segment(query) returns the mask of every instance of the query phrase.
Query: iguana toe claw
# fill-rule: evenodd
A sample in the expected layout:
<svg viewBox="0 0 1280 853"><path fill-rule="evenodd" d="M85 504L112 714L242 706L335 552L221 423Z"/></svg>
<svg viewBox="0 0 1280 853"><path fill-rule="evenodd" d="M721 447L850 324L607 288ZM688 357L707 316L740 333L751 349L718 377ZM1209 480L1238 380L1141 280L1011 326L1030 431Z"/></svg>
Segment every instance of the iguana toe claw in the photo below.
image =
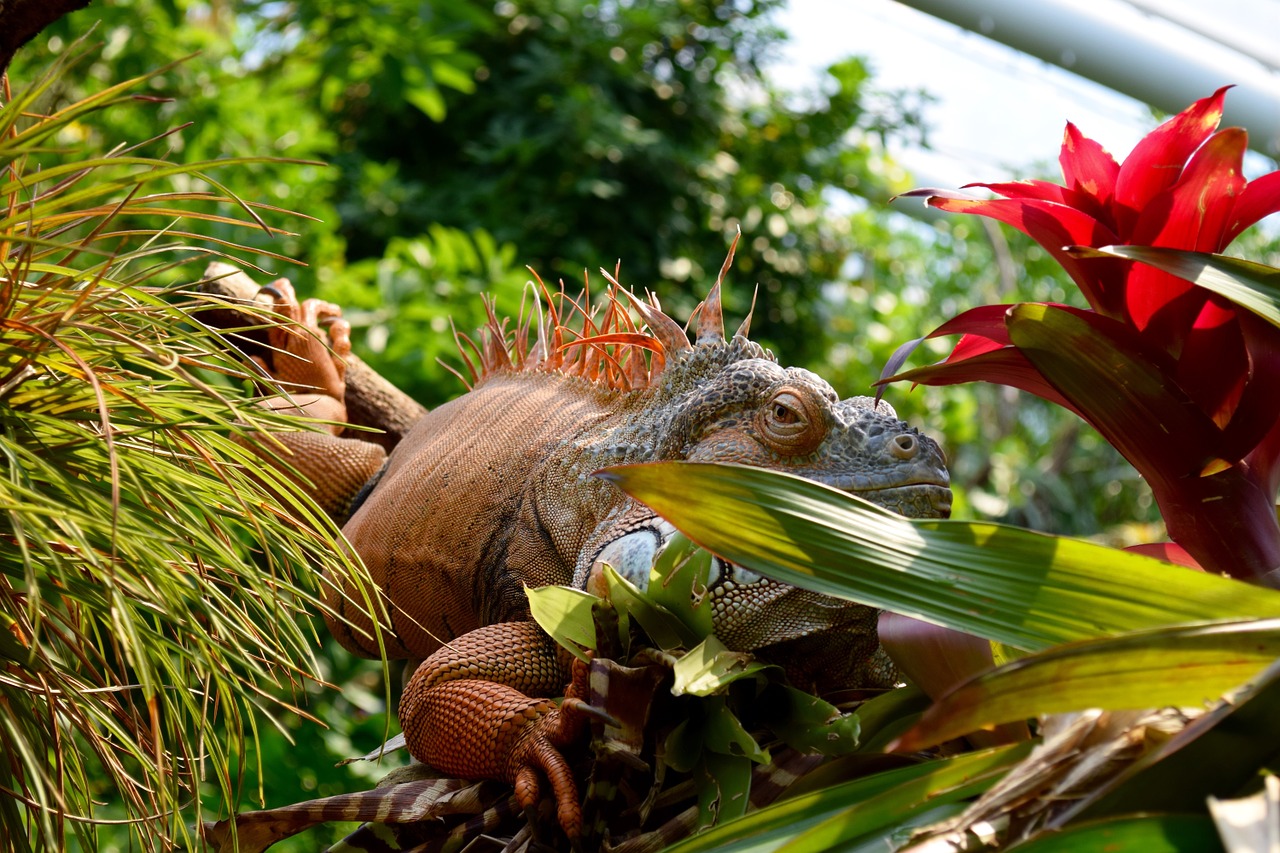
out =
<svg viewBox="0 0 1280 853"><path fill-rule="evenodd" d="M517 799L524 809L536 807L540 793L535 766L551 784L560 826L572 842L580 838L583 821L581 803L573 773L559 749L579 740L584 733L588 720L594 719L606 724L618 726L617 720L604 710L593 706L584 698L588 692L589 668L585 661L575 660L572 667L572 680L560 705L530 725L527 735L513 753L513 763L519 767L514 776Z"/></svg>
<svg viewBox="0 0 1280 853"><path fill-rule="evenodd" d="M560 707L552 709L526 725L519 742L512 751L509 767L515 768L512 777L518 802L527 810L535 808L540 798L539 771L550 783L556 807L558 821L568 838L575 840L581 836L582 814L577 785L570 767L560 750L580 739L584 731L587 717L582 710L587 704L575 698L566 698Z"/></svg>
<svg viewBox="0 0 1280 853"><path fill-rule="evenodd" d="M571 697L567 697L563 702L561 708L563 712L569 712L596 720L606 725L616 727L620 726L619 721L605 710L597 707L584 700Z"/></svg>
<svg viewBox="0 0 1280 853"><path fill-rule="evenodd" d="M518 770L515 779L515 792L521 807L527 810L535 809L540 799L541 792L536 769L541 771L550 783L556 804L557 819L566 836L573 842L580 838L583 819L577 785L571 769L559 751L547 737L539 735L532 739L526 752L526 763Z"/></svg>
<svg viewBox="0 0 1280 853"><path fill-rule="evenodd" d="M281 313L291 319L297 319L292 314L291 307L297 307L296 294L290 282L284 278L280 278L259 289L260 293L268 295L272 298L277 313Z"/></svg>

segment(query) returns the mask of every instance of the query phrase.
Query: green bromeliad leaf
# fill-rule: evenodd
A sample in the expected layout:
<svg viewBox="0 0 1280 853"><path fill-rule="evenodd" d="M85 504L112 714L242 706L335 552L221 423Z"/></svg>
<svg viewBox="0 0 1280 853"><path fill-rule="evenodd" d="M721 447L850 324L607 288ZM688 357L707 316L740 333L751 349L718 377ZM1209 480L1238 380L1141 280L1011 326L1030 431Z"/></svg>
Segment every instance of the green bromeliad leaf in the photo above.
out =
<svg viewBox="0 0 1280 853"><path fill-rule="evenodd" d="M785 685L776 685L770 689L776 692L782 699L776 712L769 715L762 721L789 746L803 752L815 752L826 755L844 755L858 748L861 729L860 714L845 714L829 703L815 696Z"/></svg>
<svg viewBox="0 0 1280 853"><path fill-rule="evenodd" d="M673 695L685 695L710 696L721 692L731 683L740 679L753 676L773 666L757 660L749 653L729 651L715 636L708 636L706 640L691 649L677 660L673 669L675 681L672 687Z"/></svg>
<svg viewBox="0 0 1280 853"><path fill-rule="evenodd" d="M597 640L592 608L600 599L584 591L562 586L544 586L535 588L526 587L525 592L528 599L532 618L558 643L583 660L588 660L583 650L595 648Z"/></svg>
<svg viewBox="0 0 1280 853"><path fill-rule="evenodd" d="M746 729L723 697L716 697L705 702L701 707L705 713L702 730L702 742L704 749L713 753L734 757L744 758L758 764L767 764L771 759L769 752L763 748Z"/></svg>
<svg viewBox="0 0 1280 853"><path fill-rule="evenodd" d="M604 475L669 519L694 541L730 561L794 585L908 615L1027 650L1180 623L1280 616L1280 593L1098 545L989 523L905 519L837 490L800 478L758 468L679 462L614 467Z"/></svg>
<svg viewBox="0 0 1280 853"><path fill-rule="evenodd" d="M751 758L708 751L703 753L696 775L700 778L699 793L699 813L697 826L699 830L741 817L746 813L749 803L752 762Z"/></svg>
<svg viewBox="0 0 1280 853"><path fill-rule="evenodd" d="M747 731L722 696L706 698L690 708L690 715L667 735L663 752L665 763L679 772L692 772L707 751L746 759L762 765L769 762L770 756Z"/></svg>
<svg viewBox="0 0 1280 853"><path fill-rule="evenodd" d="M973 796L990 786L1031 749L1027 743L899 768L794 797L749 814L729 826L720 826L668 848L669 853L699 853L729 849L759 853L786 850L826 850L872 834L884 836L922 812L939 805Z"/></svg>
<svg viewBox="0 0 1280 853"><path fill-rule="evenodd" d="M1247 682L1280 655L1280 620L1272 619L1207 626L1165 628L1131 633L1119 637L1071 644L1021 659L962 684L929 709L918 724L894 745L895 750L918 750L988 726L1045 714L1096 708L1115 710L1166 706L1191 707L1219 698L1222 694Z"/></svg>
<svg viewBox="0 0 1280 853"><path fill-rule="evenodd" d="M651 572L647 596L655 603L665 608L677 617L697 636L708 637L713 633L710 600L706 593L711 565L711 555L697 546L682 534L676 533L660 551Z"/></svg>
<svg viewBox="0 0 1280 853"><path fill-rule="evenodd" d="M604 570L609 598L620 612L625 612L639 624L657 648L667 651L696 646L703 638L695 633L674 613L655 602L652 598L606 564Z"/></svg>
<svg viewBox="0 0 1280 853"><path fill-rule="evenodd" d="M1142 262L1219 294L1257 314L1275 325L1280 326L1280 268L1222 255L1159 247L1118 245L1100 248L1074 247L1070 253L1079 256L1114 256Z"/></svg>

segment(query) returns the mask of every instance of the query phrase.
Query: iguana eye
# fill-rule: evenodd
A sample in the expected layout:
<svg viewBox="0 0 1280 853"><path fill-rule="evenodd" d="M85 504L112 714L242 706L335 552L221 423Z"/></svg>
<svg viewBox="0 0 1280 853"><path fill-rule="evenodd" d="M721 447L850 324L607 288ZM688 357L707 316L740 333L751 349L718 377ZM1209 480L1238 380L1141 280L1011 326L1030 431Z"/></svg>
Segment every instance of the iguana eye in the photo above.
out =
<svg viewBox="0 0 1280 853"><path fill-rule="evenodd" d="M762 409L759 419L760 432L766 444L777 452L793 455L805 454L813 451L821 442L826 430L820 410L814 400L794 389L783 388L776 392Z"/></svg>

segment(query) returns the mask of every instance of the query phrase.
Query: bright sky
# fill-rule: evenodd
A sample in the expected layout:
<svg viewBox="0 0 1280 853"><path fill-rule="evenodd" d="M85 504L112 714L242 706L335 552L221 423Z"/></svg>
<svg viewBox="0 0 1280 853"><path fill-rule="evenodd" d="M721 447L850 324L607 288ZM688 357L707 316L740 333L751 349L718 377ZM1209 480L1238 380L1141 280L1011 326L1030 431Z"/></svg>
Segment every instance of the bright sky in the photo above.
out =
<svg viewBox="0 0 1280 853"><path fill-rule="evenodd" d="M818 70L833 61L855 54L870 59L877 85L886 89L923 87L938 98L927 114L933 151L894 151L920 185L957 186L971 181L1005 180L1037 163L1055 163L1065 121L1070 120L1121 159L1156 122L1143 104L1078 76L890 0L792 0L778 22L792 34L786 58L772 71L784 87L810 87ZM1271 0L1216 0L1215 7L1238 6L1266 27L1280 20L1280 3ZM1161 0L1172 5L1187 5L1180 0Z"/></svg>

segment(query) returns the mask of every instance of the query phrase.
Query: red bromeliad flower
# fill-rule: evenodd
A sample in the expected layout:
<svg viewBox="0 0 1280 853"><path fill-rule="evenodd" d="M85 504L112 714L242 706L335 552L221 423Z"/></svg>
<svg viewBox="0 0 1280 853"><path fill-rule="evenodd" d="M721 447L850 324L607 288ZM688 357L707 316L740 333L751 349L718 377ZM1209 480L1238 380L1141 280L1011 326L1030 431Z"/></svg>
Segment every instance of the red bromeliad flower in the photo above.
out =
<svg viewBox="0 0 1280 853"><path fill-rule="evenodd" d="M1119 449L1151 484L1173 539L1207 568L1280 585L1280 530L1274 509L1280 471L1280 330L1224 297L1145 264L1083 251L1078 247L1147 246L1218 253L1250 225L1280 209L1280 171L1249 182L1240 174L1247 133L1238 127L1217 131L1226 88L1190 106L1144 138L1122 164L1068 123L1060 156L1065 185L1042 181L977 184L1004 197L990 200L936 189L910 192L941 210L985 215L1013 226L1032 237L1059 262L1075 282L1093 310L1032 303L978 307L954 318L929 335L964 334L946 361L892 377L936 385L983 380L1020 388L1073 409Z"/></svg>

